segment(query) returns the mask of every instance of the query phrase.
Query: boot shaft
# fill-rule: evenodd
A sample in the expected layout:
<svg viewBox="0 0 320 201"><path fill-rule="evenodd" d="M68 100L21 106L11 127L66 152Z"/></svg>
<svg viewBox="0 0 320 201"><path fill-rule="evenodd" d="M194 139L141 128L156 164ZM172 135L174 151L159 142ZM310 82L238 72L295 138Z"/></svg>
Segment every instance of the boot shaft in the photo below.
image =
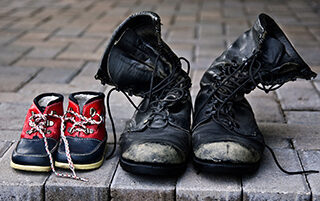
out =
<svg viewBox="0 0 320 201"><path fill-rule="evenodd" d="M150 88L150 82L153 81L153 86L157 86L162 81L169 76L176 77L184 73L181 67L181 63L179 59L161 38L161 28L160 17L156 14L152 12L141 12L133 15L126 19L114 32L108 44L102 60L101 65L95 77L97 79L101 80L102 84L107 84L115 86L118 89L125 92L142 97L145 97Z"/></svg>
<svg viewBox="0 0 320 201"><path fill-rule="evenodd" d="M257 87L267 92L278 88L288 81L293 81L299 78L306 79L310 79L316 76L295 50L281 29L272 18L264 14L260 14L257 19L252 28L245 32L225 51L211 65L205 73L200 82L201 89L196 98L194 120L194 125L198 125L201 122L212 117L225 126L229 128L238 127L234 123L233 125L235 105L239 104L244 101L244 94L249 93ZM247 110L252 110L249 105Z"/></svg>
<svg viewBox="0 0 320 201"><path fill-rule="evenodd" d="M240 36L225 52L213 62L202 78L200 85L204 87L216 82L220 85L228 76L232 77L237 80L237 84L243 84L243 88L238 91L244 93L248 93L255 88L258 84L267 85L281 85L288 81L293 81L299 78L306 79L310 79L316 76L316 75L298 54L283 32L273 19L265 14L260 14L253 27ZM230 90L234 90L238 87L234 86L234 88Z"/></svg>

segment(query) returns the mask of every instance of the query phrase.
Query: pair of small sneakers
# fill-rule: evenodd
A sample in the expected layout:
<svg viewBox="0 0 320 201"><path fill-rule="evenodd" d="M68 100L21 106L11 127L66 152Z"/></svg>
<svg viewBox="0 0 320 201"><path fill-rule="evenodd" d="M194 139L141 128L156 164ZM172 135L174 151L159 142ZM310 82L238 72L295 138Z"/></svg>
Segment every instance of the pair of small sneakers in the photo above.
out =
<svg viewBox="0 0 320 201"><path fill-rule="evenodd" d="M55 93L45 93L34 98L33 103L27 113L20 139L12 154L11 163L11 167L15 169L29 171L46 172L52 170L57 176L69 177L77 179L81 179L75 175L75 169L86 170L94 169L99 167L103 164L106 147L107 135L105 125L105 115L104 94L99 92L79 92L70 94L69 99L69 103L67 111L63 113L63 95ZM64 174L60 174L55 171L55 167L72 169L73 175Z"/></svg>

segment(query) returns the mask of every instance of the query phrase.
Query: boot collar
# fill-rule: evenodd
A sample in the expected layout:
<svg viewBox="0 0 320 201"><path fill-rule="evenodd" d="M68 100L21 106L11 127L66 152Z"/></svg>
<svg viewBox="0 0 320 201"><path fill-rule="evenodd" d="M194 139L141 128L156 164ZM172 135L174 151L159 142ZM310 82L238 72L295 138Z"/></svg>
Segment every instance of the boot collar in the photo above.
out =
<svg viewBox="0 0 320 201"><path fill-rule="evenodd" d="M155 77L155 84L168 76L173 72L175 68L181 68L181 63L179 59L169 47L164 42L161 38L161 26L160 17L155 13L148 11L144 11L132 15L119 25L119 27L115 30L108 43L99 69L94 78L101 80L101 84L107 84L115 86L119 90L143 97L143 95L148 89L147 84L152 76ZM158 66L158 70L154 72L155 66Z"/></svg>

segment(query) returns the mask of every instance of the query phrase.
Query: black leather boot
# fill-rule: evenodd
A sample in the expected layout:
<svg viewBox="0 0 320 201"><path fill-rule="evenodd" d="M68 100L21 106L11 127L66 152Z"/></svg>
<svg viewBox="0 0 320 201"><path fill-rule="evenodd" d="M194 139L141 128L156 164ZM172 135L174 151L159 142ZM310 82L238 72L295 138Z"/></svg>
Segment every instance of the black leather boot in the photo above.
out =
<svg viewBox="0 0 320 201"><path fill-rule="evenodd" d="M258 168L265 146L263 137L258 127L252 110L244 95L257 87L267 92L278 88L288 81L293 81L299 78L306 79L310 79L316 76L298 54L293 47L286 36L272 18L262 13L258 18L253 27L240 36L225 52L213 62L201 79L201 88L196 99L193 126L193 149L194 155L193 160L196 167L203 171L216 172L238 173L251 172Z"/></svg>
<svg viewBox="0 0 320 201"><path fill-rule="evenodd" d="M143 99L132 118L127 124L125 129L120 138L120 146L121 150L120 163L124 170L138 174L163 175L174 175L184 170L191 145L190 122L190 118L192 107L189 89L192 84L187 72L181 69L181 59L186 60L183 58L178 58L166 44L161 40L160 22L160 18L157 14L150 12L143 12L132 15L128 18L116 29L107 46L100 68L97 73L96 78L101 80L102 84L108 84L116 87L110 91L107 98L107 106L109 110L109 103L110 93L115 90L144 98Z"/></svg>

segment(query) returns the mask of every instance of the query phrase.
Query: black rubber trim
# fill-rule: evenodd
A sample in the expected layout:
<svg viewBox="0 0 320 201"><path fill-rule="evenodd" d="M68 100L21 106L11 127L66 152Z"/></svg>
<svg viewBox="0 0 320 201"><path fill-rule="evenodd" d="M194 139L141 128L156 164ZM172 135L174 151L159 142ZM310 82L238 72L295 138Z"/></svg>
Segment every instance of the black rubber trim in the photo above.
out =
<svg viewBox="0 0 320 201"><path fill-rule="evenodd" d="M78 92L72 93L69 95L69 99L73 101L74 103L78 105L79 104L76 98L74 97L77 95L83 94L84 95L95 95L97 96L92 98L88 100L87 100L85 104L87 104L94 101L95 100L102 99L106 98L105 97L104 93L100 92L92 91L82 91Z"/></svg>
<svg viewBox="0 0 320 201"><path fill-rule="evenodd" d="M258 169L260 165L260 161L256 162L258 163L238 164L225 162L217 163L210 161L198 159L197 157L193 156L193 164L196 170L203 172L213 173L234 174L238 175L239 174L246 174L255 172Z"/></svg>
<svg viewBox="0 0 320 201"><path fill-rule="evenodd" d="M127 160L120 157L120 164L123 169L128 172L139 175L143 175L164 176L174 176L179 175L185 171L187 165L186 162L181 164L169 164L149 163L139 163L132 161Z"/></svg>

